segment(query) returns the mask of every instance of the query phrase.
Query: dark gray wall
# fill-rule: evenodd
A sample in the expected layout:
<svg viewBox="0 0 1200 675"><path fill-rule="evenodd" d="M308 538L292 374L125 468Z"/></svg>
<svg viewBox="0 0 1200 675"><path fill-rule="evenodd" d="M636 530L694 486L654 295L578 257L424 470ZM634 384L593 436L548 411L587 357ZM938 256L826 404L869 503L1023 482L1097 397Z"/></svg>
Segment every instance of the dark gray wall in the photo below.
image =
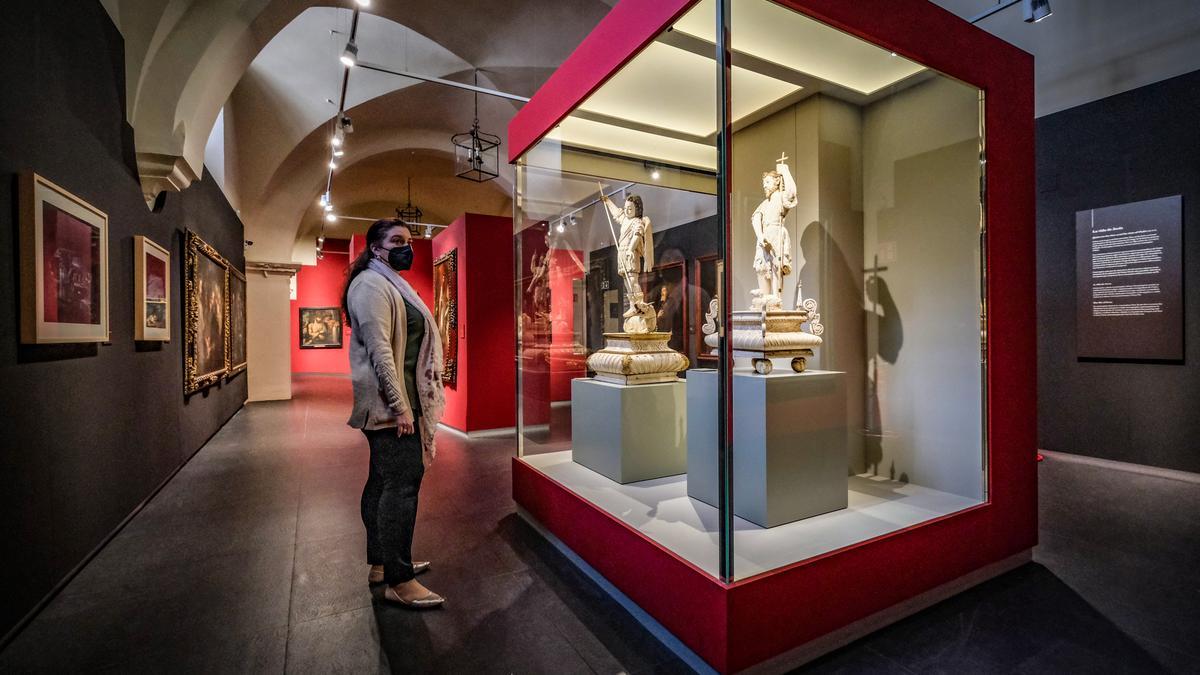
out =
<svg viewBox="0 0 1200 675"><path fill-rule="evenodd" d="M1195 291L1200 280L1200 75L1199 71L1038 119L1037 124L1038 199L1037 211L1039 442L1047 449L1200 473L1200 293ZM1185 358L1183 364L1087 362L1077 360L1075 345L1075 260L1074 215L1076 211L1176 194L1183 195L1183 253L1185 300ZM1136 325L1130 324L1127 340L1139 340Z"/></svg>
<svg viewBox="0 0 1200 675"><path fill-rule="evenodd" d="M123 40L99 2L40 3L5 2L0 13L0 283L0 537L5 552L0 565L0 634L4 634L239 409L246 397L246 375L186 400L183 396L180 269L183 229L192 228L240 268L244 266L242 225L216 185L207 179L181 193L170 194L161 213L150 213L143 201L134 163L133 132L125 121ZM111 345L19 345L16 174L33 169L106 212L109 217ZM161 346L133 342L133 234L143 234L172 250L172 341Z"/></svg>

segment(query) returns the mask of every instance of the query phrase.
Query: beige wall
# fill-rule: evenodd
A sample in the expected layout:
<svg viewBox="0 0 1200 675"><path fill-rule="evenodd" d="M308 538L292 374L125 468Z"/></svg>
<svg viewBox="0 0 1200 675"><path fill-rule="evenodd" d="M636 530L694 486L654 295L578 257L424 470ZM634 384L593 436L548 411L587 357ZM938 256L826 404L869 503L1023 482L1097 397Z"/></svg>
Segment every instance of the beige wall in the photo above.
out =
<svg viewBox="0 0 1200 675"><path fill-rule="evenodd" d="M982 498L982 412L979 317L980 304L978 92L967 86L938 76L866 107L863 114L864 235L863 264L870 268L878 255L887 292L863 299L868 311L883 316L868 323L867 358L868 374L876 373L882 434L868 439L866 461L877 474L965 496Z"/></svg>
<svg viewBox="0 0 1200 675"><path fill-rule="evenodd" d="M265 276L260 271L247 273L247 315L248 401L259 401L291 399L290 331L291 327L290 312L289 276L280 274Z"/></svg>

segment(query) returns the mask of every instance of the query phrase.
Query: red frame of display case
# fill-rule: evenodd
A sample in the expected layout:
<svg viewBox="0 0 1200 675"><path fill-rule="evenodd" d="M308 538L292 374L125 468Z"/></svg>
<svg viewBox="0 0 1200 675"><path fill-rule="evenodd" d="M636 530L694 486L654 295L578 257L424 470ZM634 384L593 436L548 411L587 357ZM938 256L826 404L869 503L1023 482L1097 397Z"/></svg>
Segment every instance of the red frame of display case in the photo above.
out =
<svg viewBox="0 0 1200 675"><path fill-rule="evenodd" d="M987 267L986 304L989 316L1004 319L987 323L986 415L988 500L981 505L726 585L515 457L512 490L516 502L598 572L719 672L735 672L853 627L880 624L917 609L921 600L966 579L977 581L1030 550L1037 542L1035 333L1031 320L1035 305L1034 81L1032 56L925 0L774 0L780 4L963 81L985 92ZM509 128L509 160L515 161L615 72L689 8L696 0L621 0L513 120ZM863 579L887 579L887 583L866 584Z"/></svg>

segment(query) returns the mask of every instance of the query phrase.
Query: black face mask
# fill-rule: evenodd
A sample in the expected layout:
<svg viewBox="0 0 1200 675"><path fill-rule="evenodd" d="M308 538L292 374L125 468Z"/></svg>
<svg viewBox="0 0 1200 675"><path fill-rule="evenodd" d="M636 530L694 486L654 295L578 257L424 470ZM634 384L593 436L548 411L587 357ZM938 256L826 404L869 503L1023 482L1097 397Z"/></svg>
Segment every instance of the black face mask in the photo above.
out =
<svg viewBox="0 0 1200 675"><path fill-rule="evenodd" d="M388 249L387 260L388 264L396 271L406 271L411 268L413 260L413 250L409 243L404 245Z"/></svg>

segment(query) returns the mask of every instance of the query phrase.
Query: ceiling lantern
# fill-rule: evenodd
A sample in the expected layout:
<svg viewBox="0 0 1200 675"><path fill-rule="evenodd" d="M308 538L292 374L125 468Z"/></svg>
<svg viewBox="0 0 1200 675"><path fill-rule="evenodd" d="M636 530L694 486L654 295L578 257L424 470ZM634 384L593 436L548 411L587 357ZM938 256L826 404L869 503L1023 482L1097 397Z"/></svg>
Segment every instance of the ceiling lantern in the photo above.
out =
<svg viewBox="0 0 1200 675"><path fill-rule="evenodd" d="M498 177L500 137L480 130L478 114L478 90L474 94L474 121L469 131L453 135L451 139L454 146L455 160L455 176L480 183ZM474 72L474 84L478 88L478 71Z"/></svg>

